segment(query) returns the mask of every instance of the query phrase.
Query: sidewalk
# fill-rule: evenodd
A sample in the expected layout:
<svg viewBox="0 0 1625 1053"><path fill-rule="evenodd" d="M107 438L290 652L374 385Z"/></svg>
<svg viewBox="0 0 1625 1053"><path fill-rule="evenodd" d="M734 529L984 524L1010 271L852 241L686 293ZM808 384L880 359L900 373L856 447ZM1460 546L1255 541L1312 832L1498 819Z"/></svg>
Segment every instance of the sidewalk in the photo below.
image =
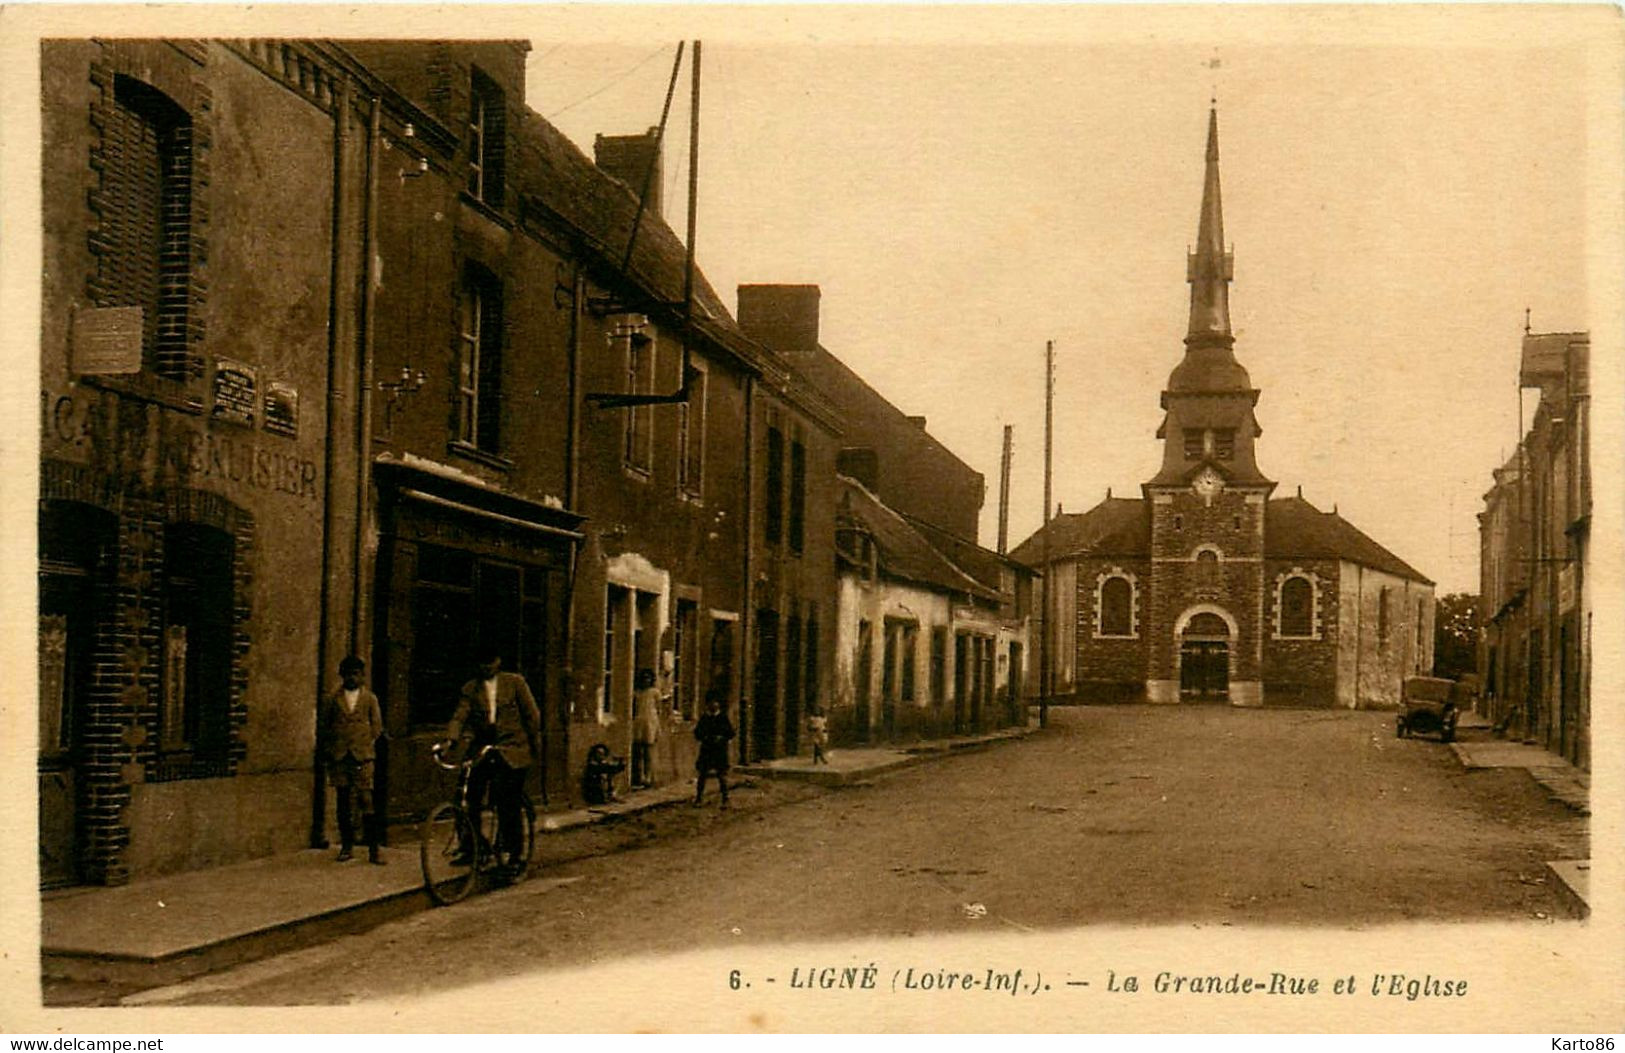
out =
<svg viewBox="0 0 1625 1053"><path fill-rule="evenodd" d="M41 973L47 979L146 987L163 985L370 928L432 906L422 886L415 831L410 827L395 827L381 867L366 863L362 852L355 862L336 864L333 850L306 850L219 867L152 878L117 887L81 887L42 894ZM811 778L822 785L840 785L956 750L1029 735L1031 727L962 739L915 743L899 749L836 750L831 765L812 771L808 758L790 758L737 769L749 786L749 776ZM606 806L538 815L537 834L544 836L690 800L693 787L687 782L636 792Z"/></svg>
<svg viewBox="0 0 1625 1053"><path fill-rule="evenodd" d="M1589 773L1572 765L1565 759L1538 746L1513 741L1475 737L1450 744L1453 752L1465 769L1522 768L1553 798L1582 816L1590 816L1589 798L1590 780ZM1589 915L1589 860L1558 860L1545 863L1549 878L1576 915L1583 918ZM1459 726L1463 730L1488 731L1490 724L1473 713L1471 723L1465 713Z"/></svg>
<svg viewBox="0 0 1625 1053"><path fill-rule="evenodd" d="M1022 738L1038 730L1036 722L1024 727L1003 729L983 734L949 739L928 740L887 747L852 747L827 750L828 764L814 765L810 755L780 758L762 763L742 766L737 769L740 773L762 777L799 779L827 786L846 786L885 772L912 765L956 751L984 747L991 744Z"/></svg>

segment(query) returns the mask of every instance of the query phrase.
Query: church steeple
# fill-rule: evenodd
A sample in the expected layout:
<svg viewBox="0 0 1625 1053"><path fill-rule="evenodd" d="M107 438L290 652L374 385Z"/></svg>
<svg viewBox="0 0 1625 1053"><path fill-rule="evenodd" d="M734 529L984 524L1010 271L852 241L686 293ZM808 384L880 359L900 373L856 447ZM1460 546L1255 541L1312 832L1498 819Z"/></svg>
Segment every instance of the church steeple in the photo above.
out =
<svg viewBox="0 0 1625 1053"><path fill-rule="evenodd" d="M1215 106L1210 111L1205 160L1205 178L1196 246L1187 258L1187 280L1191 286L1191 302L1188 334L1185 341L1189 346L1221 344L1228 346L1233 343L1228 304L1229 283L1233 277L1233 257L1225 248L1220 184L1217 118Z"/></svg>
<svg viewBox="0 0 1625 1053"><path fill-rule="evenodd" d="M1172 371L1160 401L1167 414L1156 435L1165 441L1163 467L1148 485L1184 486L1206 465L1233 485L1274 486L1258 471L1253 442L1261 433L1252 409L1259 398L1246 369L1235 359L1228 301L1229 284L1233 277L1233 257L1225 248L1220 183L1216 106L1210 110L1206 147L1204 184L1196 245L1187 257L1187 280L1191 287L1189 327L1182 358Z"/></svg>

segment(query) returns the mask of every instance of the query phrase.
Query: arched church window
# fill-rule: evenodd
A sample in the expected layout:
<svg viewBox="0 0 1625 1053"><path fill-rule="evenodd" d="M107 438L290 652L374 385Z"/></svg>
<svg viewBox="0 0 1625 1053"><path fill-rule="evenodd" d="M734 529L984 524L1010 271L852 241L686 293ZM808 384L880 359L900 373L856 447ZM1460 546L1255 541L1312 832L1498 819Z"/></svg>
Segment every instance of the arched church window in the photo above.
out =
<svg viewBox="0 0 1625 1053"><path fill-rule="evenodd" d="M1280 635L1284 637L1309 637L1313 635L1313 590L1310 582L1305 577L1291 577L1282 584L1280 594Z"/></svg>
<svg viewBox="0 0 1625 1053"><path fill-rule="evenodd" d="M1124 577L1110 577L1102 583L1100 594L1099 626L1101 636L1131 636L1133 632L1132 617L1133 585Z"/></svg>
<svg viewBox="0 0 1625 1053"><path fill-rule="evenodd" d="M1200 563L1215 563L1219 561L1218 553L1212 549L1203 549L1196 553L1196 561Z"/></svg>

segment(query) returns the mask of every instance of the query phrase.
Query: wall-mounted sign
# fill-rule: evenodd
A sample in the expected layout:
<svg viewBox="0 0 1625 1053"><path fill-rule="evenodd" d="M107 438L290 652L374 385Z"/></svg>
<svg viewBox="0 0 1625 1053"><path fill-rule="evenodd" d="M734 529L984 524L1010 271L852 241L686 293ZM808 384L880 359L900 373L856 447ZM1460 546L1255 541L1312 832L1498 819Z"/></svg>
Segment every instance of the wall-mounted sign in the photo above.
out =
<svg viewBox="0 0 1625 1053"><path fill-rule="evenodd" d="M254 367L228 359L218 359L215 366L211 419L253 427L257 408L257 372Z"/></svg>
<svg viewBox="0 0 1625 1053"><path fill-rule="evenodd" d="M264 403L264 427L267 432L297 438L299 394L297 389L291 385L280 382L267 382Z"/></svg>
<svg viewBox="0 0 1625 1053"><path fill-rule="evenodd" d="M131 374L141 372L144 313L142 307L112 307L108 308L82 308L74 311L71 340L72 368L77 374Z"/></svg>

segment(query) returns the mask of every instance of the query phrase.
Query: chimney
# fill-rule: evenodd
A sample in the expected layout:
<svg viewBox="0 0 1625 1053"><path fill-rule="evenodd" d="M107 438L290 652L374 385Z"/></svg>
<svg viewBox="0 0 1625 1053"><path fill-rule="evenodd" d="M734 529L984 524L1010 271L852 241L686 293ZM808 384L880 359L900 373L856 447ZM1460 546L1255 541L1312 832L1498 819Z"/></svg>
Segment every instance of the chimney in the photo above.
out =
<svg viewBox="0 0 1625 1053"><path fill-rule="evenodd" d="M810 353L818 348L820 289L816 284L751 284L738 286L738 323L748 336L783 354Z"/></svg>
<svg viewBox="0 0 1625 1053"><path fill-rule="evenodd" d="M873 447L847 447L840 450L837 457L837 472L858 482L873 493L878 493L878 482L879 468L877 452Z"/></svg>
<svg viewBox="0 0 1625 1053"><path fill-rule="evenodd" d="M636 198L642 193L647 180L648 192L647 209L658 216L662 209L662 165L659 144L659 128L651 127L645 133L615 136L597 135L594 142L594 154L597 167L626 185Z"/></svg>

